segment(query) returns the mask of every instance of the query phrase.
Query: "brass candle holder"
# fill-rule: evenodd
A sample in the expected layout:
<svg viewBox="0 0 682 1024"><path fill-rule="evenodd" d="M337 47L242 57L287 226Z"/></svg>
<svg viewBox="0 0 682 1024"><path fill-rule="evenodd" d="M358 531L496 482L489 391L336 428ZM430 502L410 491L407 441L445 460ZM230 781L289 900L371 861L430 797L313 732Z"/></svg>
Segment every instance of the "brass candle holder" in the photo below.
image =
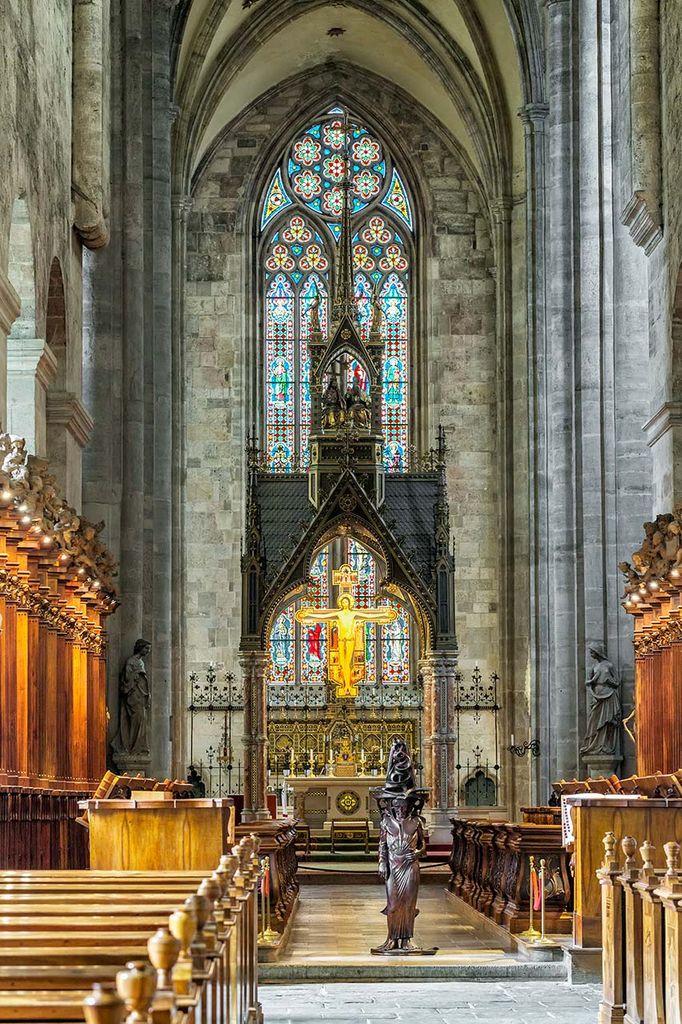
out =
<svg viewBox="0 0 682 1024"><path fill-rule="evenodd" d="M534 927L534 899L533 882L536 875L535 862L535 857L529 854L529 886L530 896L529 919L529 927L524 932L520 933L520 938L531 940L541 937L541 932Z"/></svg>
<svg viewBox="0 0 682 1024"><path fill-rule="evenodd" d="M267 874L269 867L269 858L264 858L260 861L261 869L261 912L262 930L258 936L258 940L261 944L272 945L280 939L280 934L271 928L271 895L269 883L267 895L262 883Z"/></svg>
<svg viewBox="0 0 682 1024"><path fill-rule="evenodd" d="M555 941L547 937L545 927L545 883L546 861L543 857L540 861L540 888L541 910L541 936L533 941L533 945L546 948L559 946Z"/></svg>

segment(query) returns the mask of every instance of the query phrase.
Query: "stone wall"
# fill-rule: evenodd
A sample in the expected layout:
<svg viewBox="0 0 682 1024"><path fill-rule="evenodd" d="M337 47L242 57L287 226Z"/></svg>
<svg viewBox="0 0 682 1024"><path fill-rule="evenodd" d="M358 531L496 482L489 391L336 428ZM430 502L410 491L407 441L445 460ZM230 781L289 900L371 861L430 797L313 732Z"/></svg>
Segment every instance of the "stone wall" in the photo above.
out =
<svg viewBox="0 0 682 1024"><path fill-rule="evenodd" d="M240 631L240 545L245 497L243 468L246 433L261 412L256 383L260 346L251 304L257 278L253 260L254 208L272 165L266 156L279 132L283 145L298 126L296 116L311 95L320 95L322 106L338 92L355 96L357 113L380 109L386 140L402 140L407 152L395 154L424 209L418 246L420 343L424 360L415 367L427 399L426 415L418 421L418 438L425 446L433 442L439 422L446 426L448 447L448 482L457 555L457 624L462 663L506 675L498 660L500 621L498 538L499 531L495 285L488 215L480 195L455 152L418 111L387 89L378 96L360 81L320 72L307 81L282 89L271 101L259 103L223 137L197 178L188 222L185 295L185 556L186 672L211 662L235 669Z"/></svg>
<svg viewBox="0 0 682 1024"><path fill-rule="evenodd" d="M27 392L35 393L36 364L42 359L46 387L56 384L57 371L49 348L45 353L52 260L57 260L63 282L63 299L56 298L51 317L61 305L62 333L66 347L65 370L58 387L80 398L81 380L81 248L71 230L72 115L72 4L59 0L48 0L39 6L16 0L9 0L3 6L0 21L0 44L3 54L3 72L0 78L0 165L4 169L0 186L0 275L8 275L22 303L9 345L12 386L21 389L20 378L28 380ZM27 413L8 425L6 405L6 352L4 335L0 334L0 424L32 435L32 448L42 455L47 454L45 397L27 405ZM80 505L80 466L67 477L65 459L55 465L70 500ZM14 391L10 405L22 405L22 397ZM24 259L20 250L28 248L28 258Z"/></svg>

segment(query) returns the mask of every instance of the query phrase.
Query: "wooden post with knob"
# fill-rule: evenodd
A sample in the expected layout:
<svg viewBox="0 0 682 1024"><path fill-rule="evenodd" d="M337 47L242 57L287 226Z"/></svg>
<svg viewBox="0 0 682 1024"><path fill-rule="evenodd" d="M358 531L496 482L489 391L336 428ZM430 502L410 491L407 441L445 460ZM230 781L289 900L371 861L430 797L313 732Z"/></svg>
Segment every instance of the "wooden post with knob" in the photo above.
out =
<svg viewBox="0 0 682 1024"><path fill-rule="evenodd" d="M622 839L621 845L625 858L623 869L618 880L623 892L623 906L625 949L625 1020L630 1023L642 1021L643 1003L642 942L642 901L639 893L635 891L634 886L640 879L640 872L636 858L638 843L634 837L627 836Z"/></svg>
<svg viewBox="0 0 682 1024"><path fill-rule="evenodd" d="M603 838L604 854L602 865L597 871L601 894L602 926L602 999L599 1007L598 1024L616 1024L624 1021L625 986L622 935L623 924L622 889L618 882L620 871L616 851L616 838L613 832L607 832Z"/></svg>
<svg viewBox="0 0 682 1024"><path fill-rule="evenodd" d="M633 887L642 900L642 997L643 1019L652 1022L665 1022L665 997L663 983L663 963L664 959L663 936L663 913L661 901L657 891L662 880L657 876L653 862L656 849L647 839L639 850L643 863L640 873L640 878Z"/></svg>
<svg viewBox="0 0 682 1024"><path fill-rule="evenodd" d="M674 841L664 844L667 867L663 882L657 892L663 908L665 935L665 1024L682 1024L682 879L680 875L680 845Z"/></svg>

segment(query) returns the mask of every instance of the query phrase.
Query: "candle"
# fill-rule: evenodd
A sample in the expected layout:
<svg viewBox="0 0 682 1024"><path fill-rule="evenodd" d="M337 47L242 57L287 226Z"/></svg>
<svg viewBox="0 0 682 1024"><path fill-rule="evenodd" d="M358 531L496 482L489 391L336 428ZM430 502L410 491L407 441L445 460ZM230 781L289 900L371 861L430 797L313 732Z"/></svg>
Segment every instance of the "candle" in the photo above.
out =
<svg viewBox="0 0 682 1024"><path fill-rule="evenodd" d="M513 732L511 735L511 746L513 747L515 744L515 738Z"/></svg>
<svg viewBox="0 0 682 1024"><path fill-rule="evenodd" d="M313 751L311 747L309 750L309 760L311 768L312 768L313 764Z"/></svg>
<svg viewBox="0 0 682 1024"><path fill-rule="evenodd" d="M383 746L381 746L379 755L380 761L383 761L384 757L384 753Z"/></svg>

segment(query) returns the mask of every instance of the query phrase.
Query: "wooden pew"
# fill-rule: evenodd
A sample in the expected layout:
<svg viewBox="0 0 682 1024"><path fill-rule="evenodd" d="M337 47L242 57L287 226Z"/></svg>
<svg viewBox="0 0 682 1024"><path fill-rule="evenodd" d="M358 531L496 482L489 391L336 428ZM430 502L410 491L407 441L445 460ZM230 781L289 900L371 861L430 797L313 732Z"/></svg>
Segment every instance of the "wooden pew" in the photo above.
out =
<svg viewBox="0 0 682 1024"><path fill-rule="evenodd" d="M62 1019L82 984L111 978L115 968L129 959L146 955L144 940L153 926L166 923L169 912L200 878L202 874L145 873L116 873L116 878L87 872L39 872L34 878L23 873L0 874L1 925L0 980L0 1019L36 1019L36 1001L27 993L19 999L16 986L29 980L31 989L41 989L39 1019ZM255 890L257 879L257 847L243 840L233 857L222 858L233 863L199 886L212 894L216 920L216 951L203 954L213 965L201 980L209 982L211 970L221 982L208 987L211 995L202 1014L207 1024L235 1024L258 1019L257 982L257 911ZM52 1000L44 993L47 975L54 979L48 987L55 994ZM207 900L206 894L190 898L196 901ZM56 935L60 936L59 945L51 943ZM96 945L89 944L95 930Z"/></svg>

